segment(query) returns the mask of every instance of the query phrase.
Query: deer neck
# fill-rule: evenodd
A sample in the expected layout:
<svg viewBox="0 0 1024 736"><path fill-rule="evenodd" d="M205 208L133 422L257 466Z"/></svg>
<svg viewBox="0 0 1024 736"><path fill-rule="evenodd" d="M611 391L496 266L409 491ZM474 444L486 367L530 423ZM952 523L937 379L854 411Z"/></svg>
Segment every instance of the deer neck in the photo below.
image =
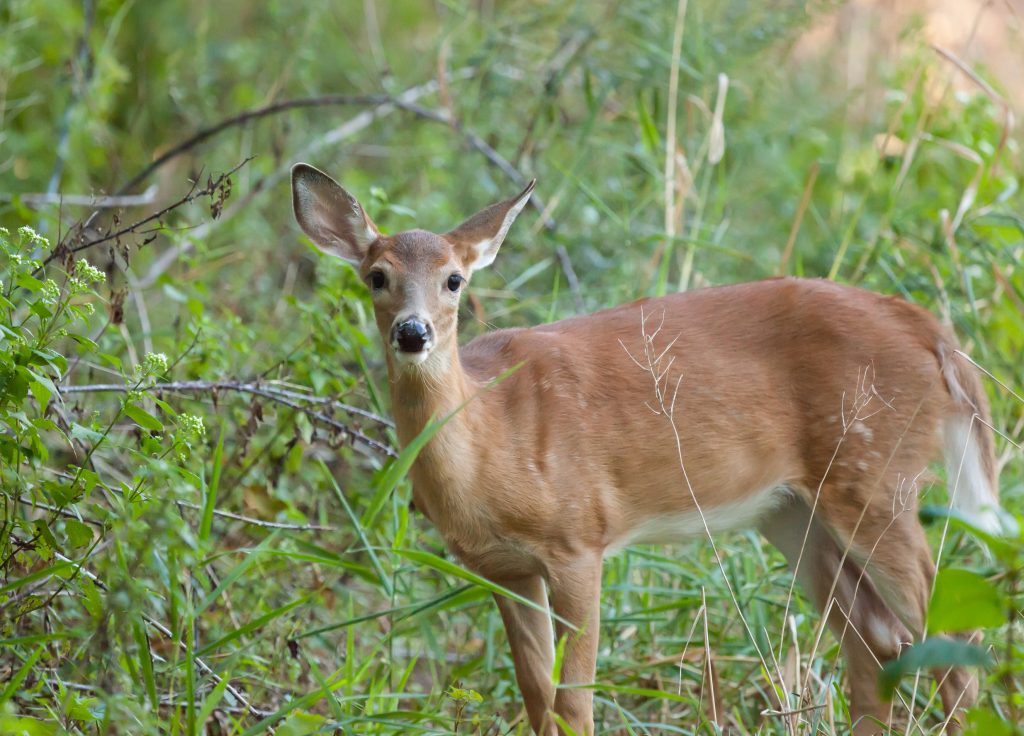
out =
<svg viewBox="0 0 1024 736"><path fill-rule="evenodd" d="M411 471L416 505L432 519L446 513L449 506L457 500L472 482L473 466L472 440L483 422L482 415L486 410L481 401L472 399L481 388L464 370L460 361L457 343L453 337L448 345L439 345L423 364L416 366L399 366L391 354L387 355L392 408L400 444L405 448L434 420L447 420L420 451Z"/></svg>
<svg viewBox="0 0 1024 736"><path fill-rule="evenodd" d="M471 378L465 373L460 362L457 347L439 346L422 365L410 366L398 365L392 356L388 355L388 369L391 392L392 408L401 444L405 447L424 429L431 420L444 418L453 412L475 393L476 388Z"/></svg>

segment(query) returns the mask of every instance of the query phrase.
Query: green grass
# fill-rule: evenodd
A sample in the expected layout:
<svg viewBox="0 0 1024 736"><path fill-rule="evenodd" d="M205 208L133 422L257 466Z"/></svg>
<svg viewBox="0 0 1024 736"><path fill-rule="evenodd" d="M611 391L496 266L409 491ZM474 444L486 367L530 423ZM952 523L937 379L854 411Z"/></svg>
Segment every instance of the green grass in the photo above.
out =
<svg viewBox="0 0 1024 736"><path fill-rule="evenodd" d="M81 252L108 276L94 291L50 302L9 255L2 264L4 326L51 352L35 361L4 332L0 407L4 512L0 543L0 731L38 733L528 733L491 585L458 568L426 521L409 510L408 453L398 454L388 415L387 383L368 297L349 268L314 253L292 223L285 173L301 157L338 176L387 232L418 226L441 231L518 187L462 133L469 130L525 175L535 177L551 223L524 212L493 267L475 279L461 325L465 340L494 327L532 324L679 288L788 274L824 277L902 296L948 319L976 360L1011 390L985 380L998 430L1004 505L1023 514L1022 419L1024 320L1024 229L1019 132L1006 129L1002 106L910 31L892 60L870 55L872 90L848 89L829 52L817 63L798 63L789 50L810 23L803 4L689 3L679 59L677 131L681 201L672 238L666 235L663 172L675 4L650 1L610 4L382 4L98 3L91 26L78 4L19 0L0 11L0 193L46 192L56 170L61 193L113 192L163 150L220 119L273 101L329 93L400 93L431 81L442 56L449 74L445 93L424 91L416 104L456 114L464 132L407 111L384 111L357 126L363 107L314 107L271 115L222 131L156 172L157 201L118 213L121 228L177 200L201 169L200 186L246 159L216 220L209 209L224 189L165 214L153 241L140 232ZM717 537L721 568L705 539L666 548L630 548L606 562L595 704L600 733L717 733L711 714L735 733L846 733L848 720L838 647L792 582L781 557L753 532ZM985 630L995 664L986 674L975 733L1009 733L1022 704L1020 552L987 554L974 535L955 526L943 548L942 566L973 570L1007 596L1007 623ZM0 222L13 231L28 223L55 242L91 209L26 204L0 201ZM905 677L899 692L922 720L910 733L940 734L943 722L930 680ZM722 158L708 156L720 73L728 77ZM164 381L240 382L246 389L157 390ZM138 393L50 391L54 386L138 385ZM875 137L888 133L916 151L880 154ZM580 280L575 294L556 253L562 246ZM922 503L943 503L941 477L924 487ZM66 285L59 258L39 276ZM764 712L809 704L796 721ZM146 353L166 353L170 366L143 368ZM190 433L188 415L202 418L206 434ZM944 527L941 520L928 526L935 550ZM342 125L352 135L324 143Z"/></svg>

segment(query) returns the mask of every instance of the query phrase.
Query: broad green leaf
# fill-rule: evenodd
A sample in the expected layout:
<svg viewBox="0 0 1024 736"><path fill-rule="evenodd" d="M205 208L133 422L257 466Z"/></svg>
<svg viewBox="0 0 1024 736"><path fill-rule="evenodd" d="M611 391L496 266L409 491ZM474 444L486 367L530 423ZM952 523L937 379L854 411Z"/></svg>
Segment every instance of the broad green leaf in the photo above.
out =
<svg viewBox="0 0 1024 736"><path fill-rule="evenodd" d="M941 569L937 575L928 613L928 633L965 631L981 628L998 626L1006 621L1008 613L1007 603L997 588L984 577L971 571L959 569Z"/></svg>
<svg viewBox="0 0 1024 736"><path fill-rule="evenodd" d="M33 394L40 408L40 413L45 413L51 397L58 393L57 389L50 379L45 375L19 367L19 370L23 370L29 375L29 387Z"/></svg>
<svg viewBox="0 0 1024 736"><path fill-rule="evenodd" d="M164 427L160 420L137 405L133 403L126 403L124 407L124 413L141 427L151 431L162 431Z"/></svg>
<svg viewBox="0 0 1024 736"><path fill-rule="evenodd" d="M79 548L87 546L93 542L93 534L88 525L76 519L69 518L65 520L65 531L67 535L69 543L72 548Z"/></svg>
<svg viewBox="0 0 1024 736"><path fill-rule="evenodd" d="M967 725L962 736L1015 736L1020 733L1013 724L987 708L972 708L967 713Z"/></svg>

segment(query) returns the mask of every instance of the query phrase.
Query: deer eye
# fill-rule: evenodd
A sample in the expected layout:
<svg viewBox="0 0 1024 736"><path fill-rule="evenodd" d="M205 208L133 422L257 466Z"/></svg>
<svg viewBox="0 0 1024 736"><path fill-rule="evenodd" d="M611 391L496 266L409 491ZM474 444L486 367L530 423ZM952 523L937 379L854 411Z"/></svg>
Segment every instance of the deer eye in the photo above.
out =
<svg viewBox="0 0 1024 736"><path fill-rule="evenodd" d="M375 270L370 272L367 278L371 289L376 290L384 289L387 283L386 275L380 270Z"/></svg>
<svg viewBox="0 0 1024 736"><path fill-rule="evenodd" d="M457 292L465 280L464 277L459 274L452 274L447 281L447 288L452 292Z"/></svg>

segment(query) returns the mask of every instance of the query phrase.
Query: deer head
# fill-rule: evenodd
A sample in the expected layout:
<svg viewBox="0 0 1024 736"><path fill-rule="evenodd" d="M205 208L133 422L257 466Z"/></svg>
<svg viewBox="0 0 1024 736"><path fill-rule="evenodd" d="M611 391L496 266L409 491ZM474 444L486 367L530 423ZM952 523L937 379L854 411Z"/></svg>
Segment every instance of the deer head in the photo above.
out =
<svg viewBox="0 0 1024 736"><path fill-rule="evenodd" d="M492 263L511 225L528 201L535 184L533 180L517 196L483 209L454 229L441 235L417 229L388 236L382 234L356 199L329 176L302 162L292 168L293 209L299 226L321 250L354 264L371 294L377 323L391 366L400 370L426 365L439 346L452 349L456 346L458 307L463 289L475 271Z"/></svg>

